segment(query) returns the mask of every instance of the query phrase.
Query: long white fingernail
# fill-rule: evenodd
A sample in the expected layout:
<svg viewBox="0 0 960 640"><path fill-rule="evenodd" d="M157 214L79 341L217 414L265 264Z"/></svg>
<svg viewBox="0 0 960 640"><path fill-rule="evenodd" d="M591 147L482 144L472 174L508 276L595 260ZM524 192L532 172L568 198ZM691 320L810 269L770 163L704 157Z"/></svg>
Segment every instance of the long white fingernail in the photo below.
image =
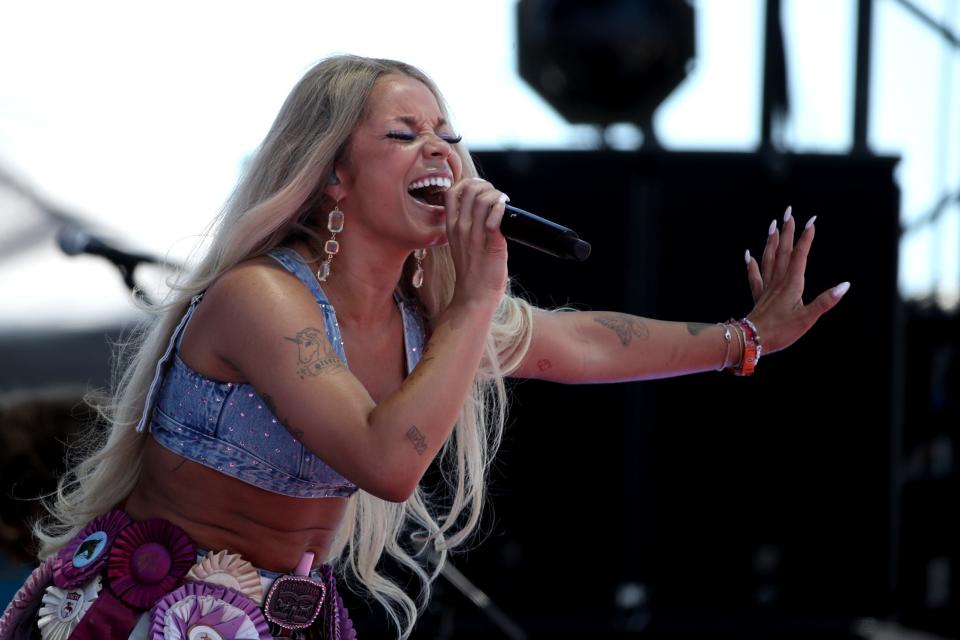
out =
<svg viewBox="0 0 960 640"><path fill-rule="evenodd" d="M777 229L777 222L775 218L771 223L768 230L768 235L773 235L774 233Z"/></svg>
<svg viewBox="0 0 960 640"><path fill-rule="evenodd" d="M748 248L745 252L744 257L745 262L748 266L750 263L750 258L751 258L749 249Z"/></svg>
<svg viewBox="0 0 960 640"><path fill-rule="evenodd" d="M784 223L785 223L791 219L792 215L792 206L788 206L785 211L783 218Z"/></svg>
<svg viewBox="0 0 960 640"><path fill-rule="evenodd" d="M497 200L501 203L505 203L511 200L510 199L505 193L501 193L501 194Z"/></svg>
<svg viewBox="0 0 960 640"><path fill-rule="evenodd" d="M831 295L836 299L840 298L849 290L850 286L850 282L844 282L834 287L831 291Z"/></svg>
<svg viewBox="0 0 960 640"><path fill-rule="evenodd" d="M817 216L815 215L809 219L805 225L805 229L809 229L813 226Z"/></svg>

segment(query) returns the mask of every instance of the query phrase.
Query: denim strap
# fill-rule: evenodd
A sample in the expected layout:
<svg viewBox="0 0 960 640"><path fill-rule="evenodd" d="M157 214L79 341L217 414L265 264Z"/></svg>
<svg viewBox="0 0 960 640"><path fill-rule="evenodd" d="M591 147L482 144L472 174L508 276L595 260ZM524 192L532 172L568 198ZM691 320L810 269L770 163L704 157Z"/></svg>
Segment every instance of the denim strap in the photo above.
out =
<svg viewBox="0 0 960 640"><path fill-rule="evenodd" d="M300 280L310 291L321 309L324 318L326 334L328 339L344 365L349 366L347 360L334 308L320 286L315 274L299 254L293 249L286 247L277 247L267 254Z"/></svg>
<svg viewBox="0 0 960 640"><path fill-rule="evenodd" d="M136 428L136 432L144 432L155 402L157 392L162 382L164 372L174 351L179 345L181 335L198 304L203 297L203 293L194 295L186 311L171 336L166 350L156 365L155 374L147 395L143 413Z"/></svg>
<svg viewBox="0 0 960 640"><path fill-rule="evenodd" d="M425 320L420 304L405 297L399 289L393 294L400 310L403 323L405 353L406 357L407 376L411 373L419 362L426 342L426 333Z"/></svg>
<svg viewBox="0 0 960 640"><path fill-rule="evenodd" d="M277 247L267 254L304 283L311 292L318 303L322 306L326 306L330 305L329 301L325 294L321 288L315 275L296 251L288 247Z"/></svg>

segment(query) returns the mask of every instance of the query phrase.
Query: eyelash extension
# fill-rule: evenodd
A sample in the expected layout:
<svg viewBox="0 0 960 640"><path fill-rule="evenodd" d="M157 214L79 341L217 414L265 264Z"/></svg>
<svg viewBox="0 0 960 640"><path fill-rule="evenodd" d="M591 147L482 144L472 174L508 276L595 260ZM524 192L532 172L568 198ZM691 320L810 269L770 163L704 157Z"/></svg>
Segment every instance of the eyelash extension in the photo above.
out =
<svg viewBox="0 0 960 640"><path fill-rule="evenodd" d="M406 132L400 132L397 131L393 132L388 132L385 137L389 138L409 142L413 141L417 138L417 134ZM456 144L462 141L462 136L451 136L448 135L439 137L449 144Z"/></svg>

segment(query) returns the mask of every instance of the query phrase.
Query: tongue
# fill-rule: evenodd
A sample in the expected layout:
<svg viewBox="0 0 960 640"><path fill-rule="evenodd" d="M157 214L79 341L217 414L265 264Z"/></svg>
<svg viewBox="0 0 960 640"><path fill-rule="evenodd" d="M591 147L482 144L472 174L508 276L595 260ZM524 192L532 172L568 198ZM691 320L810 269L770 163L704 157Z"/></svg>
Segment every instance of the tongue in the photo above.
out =
<svg viewBox="0 0 960 640"><path fill-rule="evenodd" d="M444 189L434 186L429 186L422 188L414 189L409 191L410 195L416 199L427 204L438 206L444 206Z"/></svg>

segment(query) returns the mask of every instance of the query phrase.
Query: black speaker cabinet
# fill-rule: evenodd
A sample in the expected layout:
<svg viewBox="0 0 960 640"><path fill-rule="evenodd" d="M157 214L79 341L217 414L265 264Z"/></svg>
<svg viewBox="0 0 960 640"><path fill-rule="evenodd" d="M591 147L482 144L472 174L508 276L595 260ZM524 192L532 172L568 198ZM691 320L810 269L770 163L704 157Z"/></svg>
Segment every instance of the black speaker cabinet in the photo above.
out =
<svg viewBox="0 0 960 640"><path fill-rule="evenodd" d="M563 386L528 380L514 385L510 427L494 471L493 502L484 543L454 562L533 636L626 631L758 634L844 630L858 616L882 614L888 607L893 568L891 460L900 403L893 372L899 365L900 326L896 286L899 196L893 177L896 158L712 153L641 154L618 152L484 152L474 154L483 175L511 196L512 203L572 228L593 245L593 255L584 263L567 262L512 244L509 267L525 296L541 306L622 311L667 320L712 322L745 315L752 307L743 259L745 248L760 257L770 222L791 205L800 225L817 214L817 232L806 277L807 300L844 279L853 284L844 300L791 349L763 358L753 379L713 372L667 380L611 385Z"/></svg>

